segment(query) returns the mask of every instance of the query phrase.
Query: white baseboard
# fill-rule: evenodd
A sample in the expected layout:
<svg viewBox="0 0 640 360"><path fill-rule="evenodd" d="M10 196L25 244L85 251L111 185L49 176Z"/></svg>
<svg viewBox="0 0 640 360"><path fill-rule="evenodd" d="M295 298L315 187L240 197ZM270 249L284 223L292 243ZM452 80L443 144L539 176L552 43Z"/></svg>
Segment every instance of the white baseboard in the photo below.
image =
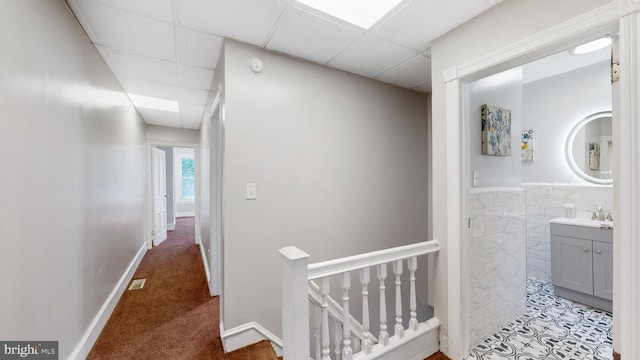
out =
<svg viewBox="0 0 640 360"><path fill-rule="evenodd" d="M69 360L78 360L85 359L90 351L113 311L115 307L133 276L147 250L146 241L139 250L108 297L105 301L68 359Z"/></svg>
<svg viewBox="0 0 640 360"><path fill-rule="evenodd" d="M205 252L204 247L202 243L202 240L199 236L197 239L197 243L199 246L202 259L208 284L210 283L211 276L209 267Z"/></svg>
<svg viewBox="0 0 640 360"><path fill-rule="evenodd" d="M168 231L172 231L175 230L175 223L171 223L173 224L167 224L167 229Z"/></svg>
<svg viewBox="0 0 640 360"><path fill-rule="evenodd" d="M278 356L282 356L282 348L283 350L282 340L277 337L259 324L255 322L251 322L235 327L231 329L225 330L222 321L220 324L220 331L223 347L226 353L263 340L269 340L271 343Z"/></svg>
<svg viewBox="0 0 640 360"><path fill-rule="evenodd" d="M367 355L362 352L357 353L353 355L353 360L375 360L393 360L400 359L421 360L426 358L440 350L439 339L438 340L440 323L438 319L433 318L425 322L420 324L418 330L409 329L405 330L404 336L400 338L393 336L389 338L389 343L386 347L376 343L372 348L372 353Z"/></svg>

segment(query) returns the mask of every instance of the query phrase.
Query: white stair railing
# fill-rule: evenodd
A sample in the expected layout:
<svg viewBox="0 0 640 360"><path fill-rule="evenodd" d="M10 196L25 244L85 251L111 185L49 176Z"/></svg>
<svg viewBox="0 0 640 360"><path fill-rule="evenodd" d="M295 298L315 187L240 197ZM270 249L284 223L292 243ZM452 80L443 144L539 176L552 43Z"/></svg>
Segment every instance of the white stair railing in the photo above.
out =
<svg viewBox="0 0 640 360"><path fill-rule="evenodd" d="M440 321L435 317L421 323L417 319L416 283L417 257L439 251L440 245L437 239L420 243L317 263L309 265L307 261L309 255L294 247L287 247L280 250L282 256L283 276L282 296L283 300L282 316L283 320L283 354L285 360L299 360L312 358L318 360L347 360L387 358L392 351L404 351L402 357L411 357L423 355L424 349L418 349L416 354L407 355L407 344L420 336L430 336L437 348L437 331ZM370 332L369 297L370 270L372 266L376 269L380 299L380 332L377 340ZM395 304L394 335L390 337L388 333L385 278L387 278L387 266L391 262L395 283ZM351 278L352 271L358 272L359 276L362 305L362 325L349 313ZM405 260L409 274L409 305L408 328L404 328L402 305L402 285L401 278L404 268ZM340 281L341 305L329 296L330 277L338 276ZM312 334L309 334L310 303L312 310ZM310 338L315 339L313 356L310 356ZM313 280L321 280L321 286L317 285Z"/></svg>

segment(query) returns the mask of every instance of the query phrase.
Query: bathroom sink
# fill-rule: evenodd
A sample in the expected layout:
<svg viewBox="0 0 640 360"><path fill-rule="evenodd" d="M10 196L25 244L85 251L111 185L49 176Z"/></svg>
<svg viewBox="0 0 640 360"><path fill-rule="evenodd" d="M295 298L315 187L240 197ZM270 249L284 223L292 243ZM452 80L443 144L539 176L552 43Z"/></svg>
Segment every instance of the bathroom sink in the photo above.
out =
<svg viewBox="0 0 640 360"><path fill-rule="evenodd" d="M550 220L550 223L559 224L579 226L599 228L607 227L612 230L614 226L613 221L608 221L592 220L588 218L580 218L582 217L574 218L569 218L561 217Z"/></svg>

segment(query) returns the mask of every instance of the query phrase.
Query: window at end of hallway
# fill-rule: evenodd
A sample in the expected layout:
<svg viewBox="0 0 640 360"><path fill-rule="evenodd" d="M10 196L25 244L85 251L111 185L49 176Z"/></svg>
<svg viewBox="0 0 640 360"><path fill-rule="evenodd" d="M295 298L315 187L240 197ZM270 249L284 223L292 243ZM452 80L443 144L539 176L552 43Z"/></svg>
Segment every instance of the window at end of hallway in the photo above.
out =
<svg viewBox="0 0 640 360"><path fill-rule="evenodd" d="M179 173L180 175L180 195L179 200L195 200L195 173L194 158L182 157L180 163L181 169Z"/></svg>

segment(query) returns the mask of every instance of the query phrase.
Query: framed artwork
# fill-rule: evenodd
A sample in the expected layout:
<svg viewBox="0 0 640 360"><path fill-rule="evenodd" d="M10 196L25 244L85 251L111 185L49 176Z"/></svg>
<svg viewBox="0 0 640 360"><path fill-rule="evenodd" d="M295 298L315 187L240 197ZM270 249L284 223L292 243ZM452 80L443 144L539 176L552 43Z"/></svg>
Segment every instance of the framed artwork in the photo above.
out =
<svg viewBox="0 0 640 360"><path fill-rule="evenodd" d="M521 158L522 162L534 162L534 137L535 137L533 128L532 129L522 131L521 136Z"/></svg>
<svg viewBox="0 0 640 360"><path fill-rule="evenodd" d="M481 106L482 114L482 154L493 156L511 156L511 111L503 108L485 104Z"/></svg>

